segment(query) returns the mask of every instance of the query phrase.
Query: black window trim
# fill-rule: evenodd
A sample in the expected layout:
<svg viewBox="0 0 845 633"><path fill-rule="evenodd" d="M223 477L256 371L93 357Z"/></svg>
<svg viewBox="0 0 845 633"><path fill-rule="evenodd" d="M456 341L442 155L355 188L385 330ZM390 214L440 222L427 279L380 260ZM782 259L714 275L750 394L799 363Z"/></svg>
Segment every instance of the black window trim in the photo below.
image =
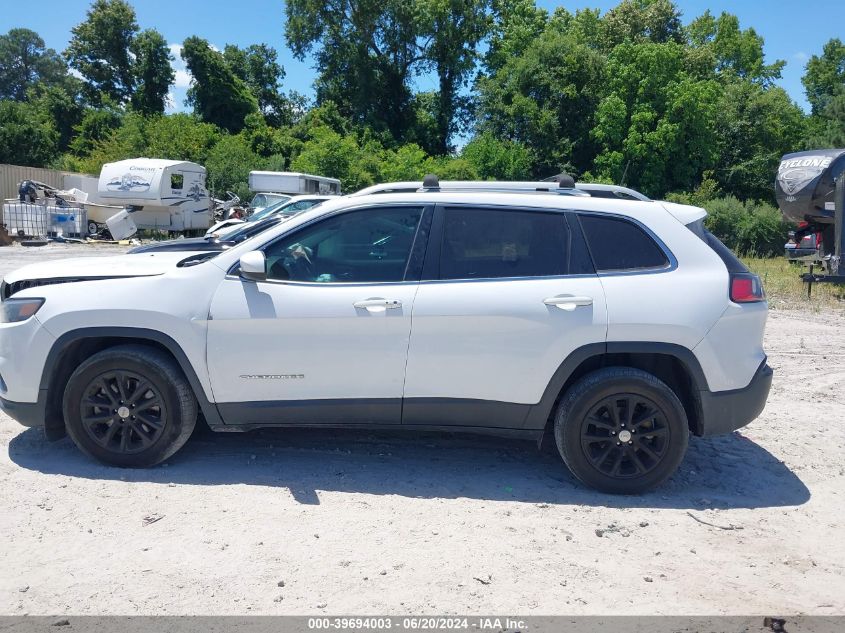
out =
<svg viewBox="0 0 845 633"><path fill-rule="evenodd" d="M570 279L580 277L596 276L590 273L569 274L571 263L572 242L576 239L584 239L580 233L576 237L573 223L569 219L569 209L549 207L514 206L515 205L463 202L439 202L434 205L434 214L424 266L421 283L431 284L436 283L485 283L503 281L538 280ZM565 273L561 275L530 276L447 279L440 279L440 264L443 241L445 237L445 217L447 208L487 209L492 210L554 214L560 214L568 231L570 241Z"/></svg>
<svg viewBox="0 0 845 633"><path fill-rule="evenodd" d="M594 269L599 277L622 276L649 274L659 274L671 272L677 269L678 263L673 253L663 241L646 225L632 216L609 212L599 212L579 210L575 209L571 212L578 217L578 221L571 223L577 225L593 264ZM658 267L648 267L602 271L595 264L595 260L587 238L580 221L580 216L593 216L616 219L629 222L638 227L649 236L663 253L669 263Z"/></svg>
<svg viewBox="0 0 845 633"><path fill-rule="evenodd" d="M431 218L434 212L434 203L406 201L390 203L369 203L338 209L312 219L278 235L273 239L258 246L252 250L264 252L280 241L288 238L318 223L347 213L358 212L376 209L406 207L421 208L422 212L413 240L405 271L405 279L397 281L348 282L339 281L327 282L316 282L289 280L266 279L259 282L280 285L293 285L323 287L335 287L382 286L420 283L420 274L422 267L418 268L416 278L407 278L410 263L416 249L420 248L425 250L431 238ZM227 272L227 277L241 279L238 273L239 261L235 261ZM428 221L429 232L428 239L419 240L421 228Z"/></svg>

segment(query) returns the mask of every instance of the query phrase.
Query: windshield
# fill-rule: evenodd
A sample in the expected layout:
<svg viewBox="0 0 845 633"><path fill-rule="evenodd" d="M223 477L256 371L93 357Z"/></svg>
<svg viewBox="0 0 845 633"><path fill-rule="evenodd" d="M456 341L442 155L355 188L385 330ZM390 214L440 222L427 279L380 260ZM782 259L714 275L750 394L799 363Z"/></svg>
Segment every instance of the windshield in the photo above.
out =
<svg viewBox="0 0 845 633"><path fill-rule="evenodd" d="M269 206L288 201L292 197L282 194L259 193L255 195L250 203L250 207L262 209Z"/></svg>
<svg viewBox="0 0 845 633"><path fill-rule="evenodd" d="M320 199L306 199L308 200L285 201L281 203L275 204L255 213L247 219L247 222L256 222L270 217L276 215L292 216L300 212L321 204L324 201Z"/></svg>

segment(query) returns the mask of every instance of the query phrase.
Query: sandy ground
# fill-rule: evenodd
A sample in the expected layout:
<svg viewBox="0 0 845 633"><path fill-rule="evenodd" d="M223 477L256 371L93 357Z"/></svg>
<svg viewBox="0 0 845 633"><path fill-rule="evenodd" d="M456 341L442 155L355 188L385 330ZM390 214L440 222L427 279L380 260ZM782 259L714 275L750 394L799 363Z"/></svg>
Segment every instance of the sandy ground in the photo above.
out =
<svg viewBox="0 0 845 633"><path fill-rule="evenodd" d="M554 454L539 454L531 443L462 436L289 430L230 435L200 431L170 463L152 470L128 471L101 466L85 457L66 439L56 444L0 415L0 614L364 614L383 613L658 614L845 614L845 458L845 317L797 311L772 311L765 342L775 374L773 391L763 415L740 433L710 440L694 439L680 471L664 488L643 497L621 498L597 494L576 483ZM81 247L50 247L37 255L17 248L0 250L0 274L30 259L75 254Z"/></svg>

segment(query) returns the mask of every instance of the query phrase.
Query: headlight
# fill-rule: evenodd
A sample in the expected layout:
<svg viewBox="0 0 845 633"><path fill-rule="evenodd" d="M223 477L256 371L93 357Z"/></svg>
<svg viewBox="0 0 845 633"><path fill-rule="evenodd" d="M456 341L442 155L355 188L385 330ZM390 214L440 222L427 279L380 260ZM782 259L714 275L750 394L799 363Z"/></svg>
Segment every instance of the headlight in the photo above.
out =
<svg viewBox="0 0 845 633"><path fill-rule="evenodd" d="M8 299L0 303L0 323L11 323L23 321L34 315L46 301L42 298L21 298L19 299Z"/></svg>

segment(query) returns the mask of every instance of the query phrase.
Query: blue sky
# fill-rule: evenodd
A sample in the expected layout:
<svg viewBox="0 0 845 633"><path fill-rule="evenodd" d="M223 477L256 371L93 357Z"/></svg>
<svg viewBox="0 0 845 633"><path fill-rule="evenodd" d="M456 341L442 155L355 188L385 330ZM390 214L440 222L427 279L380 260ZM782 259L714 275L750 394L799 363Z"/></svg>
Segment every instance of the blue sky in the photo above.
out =
<svg viewBox="0 0 845 633"><path fill-rule="evenodd" d="M283 36L284 4L282 0L239 0L235 2L200 0L133 0L141 28L155 28L163 34L176 54L177 81L172 94L176 109L181 109L189 78L178 56L178 46L189 35L200 35L219 48L229 43L245 46L254 43L264 42L278 49L281 61L287 72L285 87L311 96L315 73L310 62L295 61L285 45ZM808 108L800 80L806 61L810 55L819 53L823 44L832 37L842 37L845 24L845 3L841 0L807 0L803 2L780 0L691 0L678 3L685 23L709 9L714 13L729 11L739 16L742 28L753 26L765 39L767 61L783 58L787 63L780 83L800 106ZM83 20L90 0L35 0L32 5L0 12L0 33L15 27L27 27L41 34L48 46L62 51L68 43L71 27ZM561 2L538 0L538 4L550 10L562 5L572 12L581 7L599 8L603 12L617 4L617 0L595 0L584 2ZM435 85L432 78L423 76L417 79L419 89L433 89Z"/></svg>

